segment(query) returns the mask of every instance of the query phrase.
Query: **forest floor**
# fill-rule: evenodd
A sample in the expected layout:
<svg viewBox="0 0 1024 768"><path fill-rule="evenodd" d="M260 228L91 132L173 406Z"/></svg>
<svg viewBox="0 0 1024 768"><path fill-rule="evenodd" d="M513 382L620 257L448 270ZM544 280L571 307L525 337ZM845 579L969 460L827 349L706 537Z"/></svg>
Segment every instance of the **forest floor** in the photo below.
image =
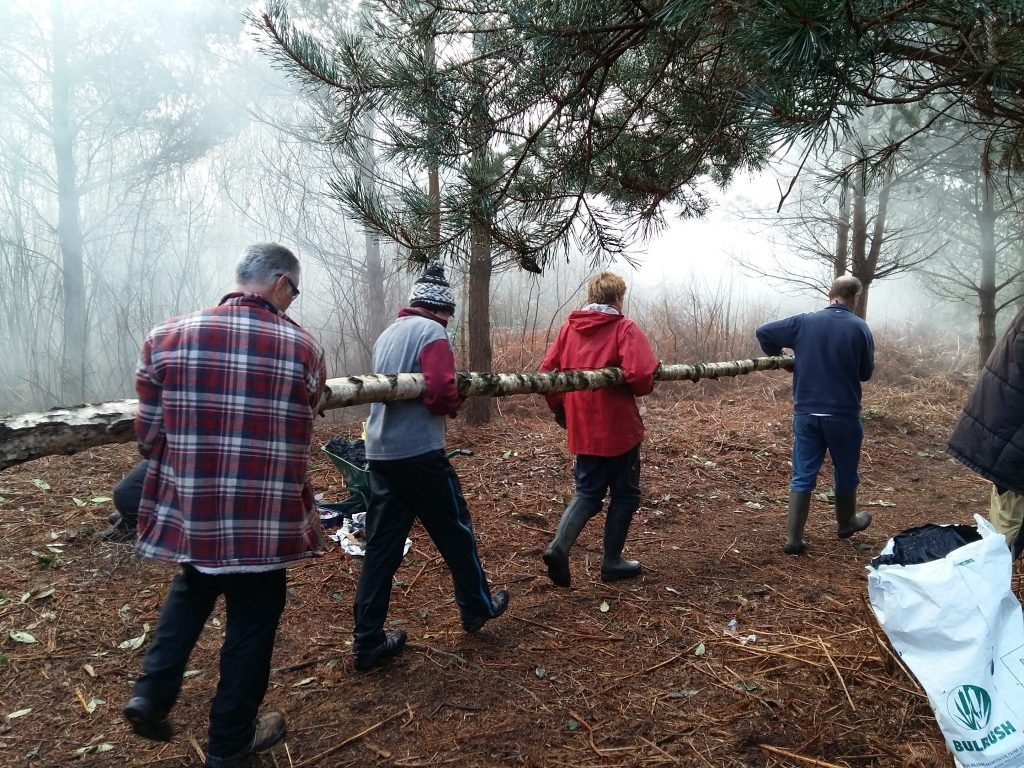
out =
<svg viewBox="0 0 1024 768"><path fill-rule="evenodd" d="M631 530L626 555L642 560L646 572L635 581L600 582L601 517L590 523L572 552L572 589L553 587L540 558L572 489L572 457L538 397L502 399L495 421L479 429L451 421L448 444L475 452L455 460L471 510L483 562L494 587L507 586L512 596L509 611L473 636L462 632L448 572L422 528L413 529L413 547L397 574L389 620L410 635L406 652L383 668L361 675L351 667L351 609L360 563L339 549L290 569L289 603L279 630L266 706L287 714L288 739L251 762L256 766L622 766L938 768L952 765L924 693L895 660L867 604L866 564L896 532L922 523L973 523L972 514L986 511L990 486L944 455L945 440L970 387L963 377L946 375L886 377L866 385L860 506L875 515L871 528L847 541L836 538L833 508L823 497L813 501L805 557L784 555L791 408L787 374L773 371L723 383L662 385L646 402L648 437L643 450L644 501ZM199 766L225 619L220 605L194 652L174 719L176 740L160 745L134 737L121 716L174 568L138 559L131 546L102 543L95 536L111 509L110 488L137 461L131 445L119 445L27 463L0 473L0 764L7 766ZM311 461L313 487L331 501L345 497L341 475L317 448L333 436L358 437L359 423L320 421ZM829 491L830 467L826 464L818 491ZM17 642L10 633L29 633L37 642Z"/></svg>

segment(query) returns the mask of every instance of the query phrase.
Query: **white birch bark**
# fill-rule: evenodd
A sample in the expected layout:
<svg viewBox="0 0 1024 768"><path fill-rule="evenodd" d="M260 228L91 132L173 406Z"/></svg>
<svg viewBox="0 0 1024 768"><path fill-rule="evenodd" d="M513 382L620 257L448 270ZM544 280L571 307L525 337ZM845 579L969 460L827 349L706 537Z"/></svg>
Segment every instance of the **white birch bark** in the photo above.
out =
<svg viewBox="0 0 1024 768"><path fill-rule="evenodd" d="M99 445L132 441L134 437L134 420L138 404L137 400L121 400L21 415L0 420L0 469L45 456L71 454ZM468 396L503 396L563 392L622 385L625 379L620 368L605 368L567 372L502 374L461 372L457 374L459 391ZM422 394L424 387L423 374L376 374L332 379L327 382L329 389L322 404L324 410L374 402L414 399ZM655 374L656 381L673 381L738 376L758 371L792 369L793 357L762 357L733 361L659 366Z"/></svg>

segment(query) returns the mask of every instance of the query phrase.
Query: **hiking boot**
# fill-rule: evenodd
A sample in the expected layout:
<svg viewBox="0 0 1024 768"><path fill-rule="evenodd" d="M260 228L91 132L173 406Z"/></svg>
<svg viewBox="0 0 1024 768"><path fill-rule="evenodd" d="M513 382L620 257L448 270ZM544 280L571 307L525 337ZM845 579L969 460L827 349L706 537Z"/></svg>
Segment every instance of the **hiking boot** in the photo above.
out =
<svg viewBox="0 0 1024 768"><path fill-rule="evenodd" d="M167 742L171 740L174 734L174 730L166 712L157 711L150 701L140 696L135 696L130 699L123 711L123 716L130 723L135 734L147 739L162 742Z"/></svg>
<svg viewBox="0 0 1024 768"><path fill-rule="evenodd" d="M99 538L103 541L108 543L121 544L134 543L137 537L137 534L135 529L127 525L124 521L119 519L116 523L110 525L109 527L99 534Z"/></svg>
<svg viewBox="0 0 1024 768"><path fill-rule="evenodd" d="M491 599L493 613L491 616L479 615L463 619L463 628L468 633L474 633L480 630L486 622L502 615L507 609L510 597L508 590L504 589L500 589L495 592Z"/></svg>
<svg viewBox="0 0 1024 768"><path fill-rule="evenodd" d="M406 644L407 636L403 629L386 632L384 640L377 646L365 651L354 649L353 654L354 665L356 670L362 672L368 671L374 667L385 662L401 653Z"/></svg>
<svg viewBox="0 0 1024 768"><path fill-rule="evenodd" d="M207 754L205 768L233 768L241 764L244 759L253 754L267 750L282 740L286 734L286 723L282 714L275 711L269 711L259 715L255 723L255 730L252 742L246 749L230 757L223 758Z"/></svg>

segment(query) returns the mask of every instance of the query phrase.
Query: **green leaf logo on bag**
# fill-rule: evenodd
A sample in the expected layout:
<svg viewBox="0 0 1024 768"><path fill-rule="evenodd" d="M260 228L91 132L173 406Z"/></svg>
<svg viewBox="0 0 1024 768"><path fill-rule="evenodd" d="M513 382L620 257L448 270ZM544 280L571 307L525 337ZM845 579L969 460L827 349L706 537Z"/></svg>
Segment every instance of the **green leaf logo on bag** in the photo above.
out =
<svg viewBox="0 0 1024 768"><path fill-rule="evenodd" d="M992 714L992 704L991 699L987 691L980 687L972 685L963 685L951 692L947 702L947 706L950 716L968 729L977 731L985 729L988 725Z"/></svg>

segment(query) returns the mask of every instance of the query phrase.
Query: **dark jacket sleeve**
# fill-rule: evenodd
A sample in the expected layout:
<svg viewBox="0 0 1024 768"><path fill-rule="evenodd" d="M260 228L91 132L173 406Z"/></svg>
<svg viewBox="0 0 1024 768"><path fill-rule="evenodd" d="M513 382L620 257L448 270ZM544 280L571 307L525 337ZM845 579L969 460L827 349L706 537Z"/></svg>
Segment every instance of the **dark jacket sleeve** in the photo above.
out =
<svg viewBox="0 0 1024 768"><path fill-rule="evenodd" d="M755 334L761 348L766 355L775 356L782 354L784 348L792 349L796 339L799 325L799 314L780 320L765 324L756 329Z"/></svg>
<svg viewBox="0 0 1024 768"><path fill-rule="evenodd" d="M863 358L861 362L860 379L863 382L869 381L873 375L874 367L874 347L873 336L870 330L865 323L866 350Z"/></svg>
<svg viewBox="0 0 1024 768"><path fill-rule="evenodd" d="M429 412L436 415L455 416L464 399L457 391L455 361L451 346L447 339L438 339L423 347L420 352L419 359L424 378L425 388L422 401Z"/></svg>

